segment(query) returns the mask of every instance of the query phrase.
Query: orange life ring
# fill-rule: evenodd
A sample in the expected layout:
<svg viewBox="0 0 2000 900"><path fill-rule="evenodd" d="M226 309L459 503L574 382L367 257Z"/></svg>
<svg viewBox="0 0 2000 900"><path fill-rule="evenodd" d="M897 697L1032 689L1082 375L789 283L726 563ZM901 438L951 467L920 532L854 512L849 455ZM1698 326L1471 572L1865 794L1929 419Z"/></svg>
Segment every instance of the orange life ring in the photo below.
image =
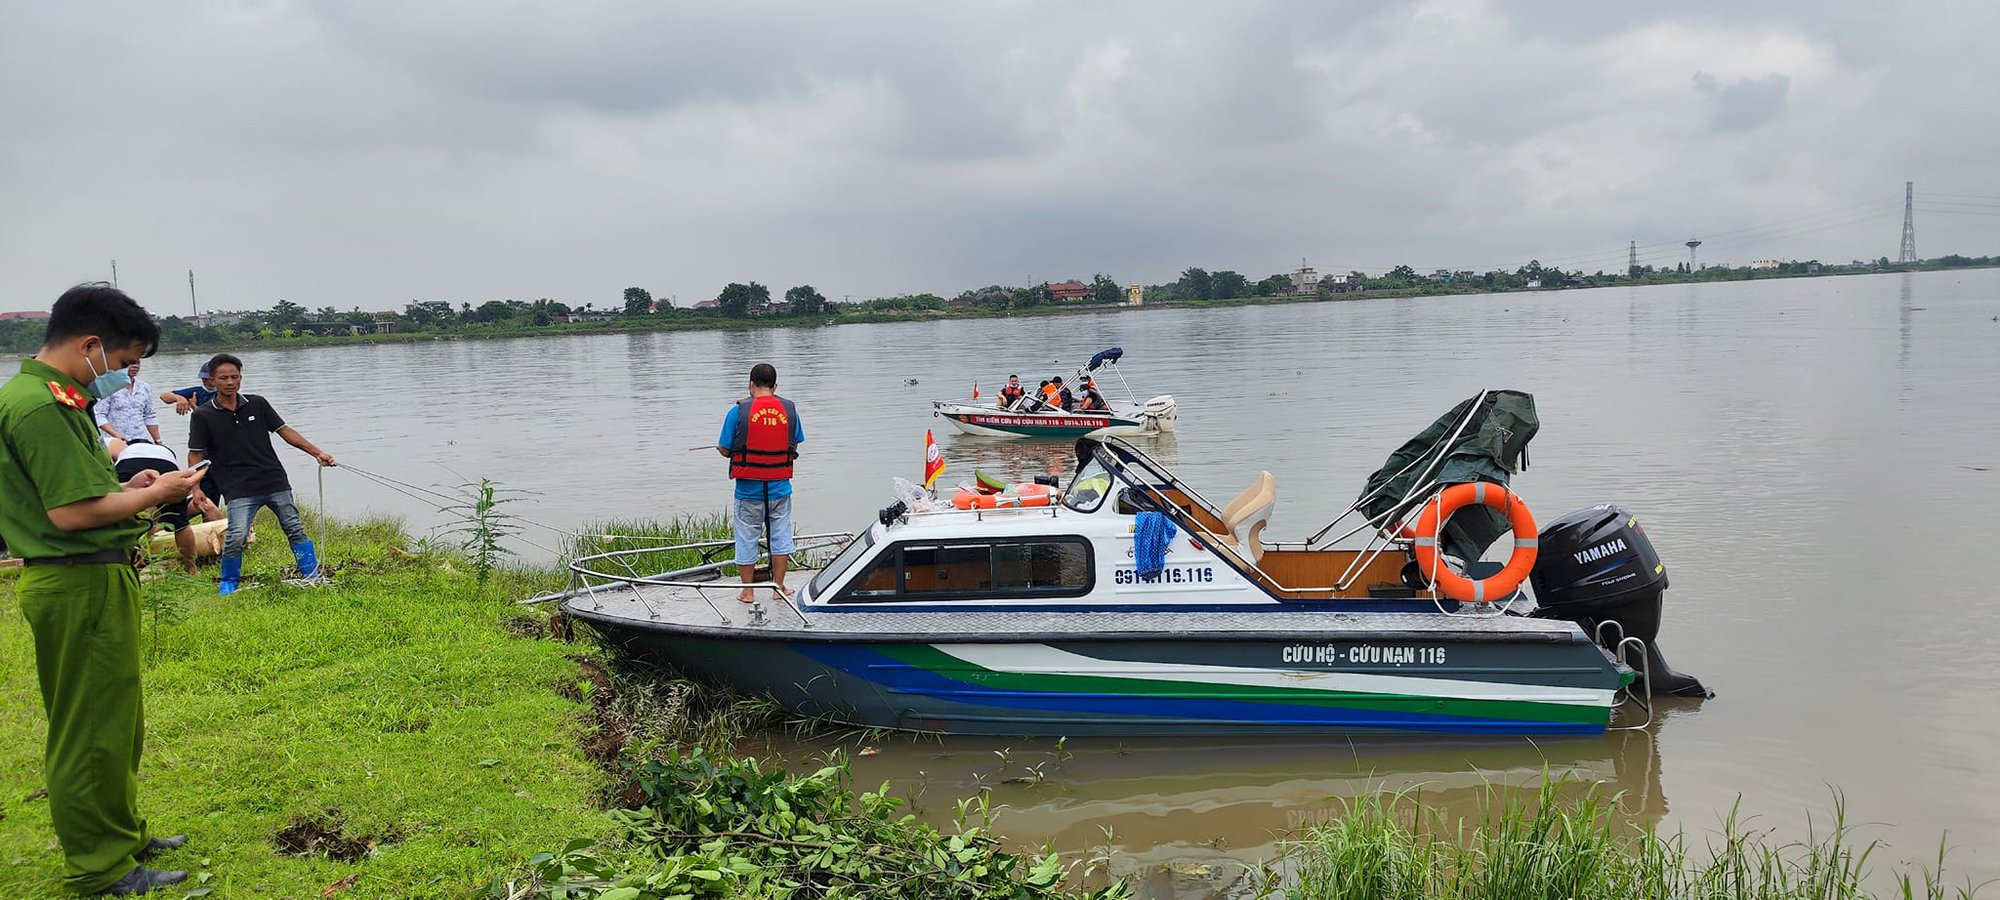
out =
<svg viewBox="0 0 2000 900"><path fill-rule="evenodd" d="M1034 483L1014 484L1008 492L993 494L982 494L962 489L952 497L952 505L960 510L1030 507L1046 507L1053 503L1057 495L1054 490L1046 485Z"/></svg>
<svg viewBox="0 0 2000 900"><path fill-rule="evenodd" d="M1537 526L1526 504L1506 486L1483 482L1471 482L1448 486L1434 499L1426 503L1415 530L1414 553L1422 572L1450 599L1482 603L1513 594L1530 574L1538 554ZM1504 512L1515 536L1513 552L1502 571L1489 578L1475 581L1450 569L1439 561L1437 538L1443 522L1460 509L1476 503Z"/></svg>

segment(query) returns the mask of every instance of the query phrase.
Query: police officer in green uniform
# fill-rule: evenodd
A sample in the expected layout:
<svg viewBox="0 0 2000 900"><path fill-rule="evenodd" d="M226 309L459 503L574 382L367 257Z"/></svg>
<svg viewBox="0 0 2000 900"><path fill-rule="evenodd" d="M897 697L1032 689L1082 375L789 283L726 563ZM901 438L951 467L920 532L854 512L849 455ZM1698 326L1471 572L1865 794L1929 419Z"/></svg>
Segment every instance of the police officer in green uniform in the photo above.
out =
<svg viewBox="0 0 2000 900"><path fill-rule="evenodd" d="M48 723L45 770L52 823L65 858L65 883L80 893L131 895L183 880L187 873L149 869L138 863L153 853L180 847L185 837L152 838L137 808L137 771L143 743L143 705L140 678L139 587L133 552L146 527L138 513L189 496L202 472L144 473L121 485L98 437L90 408L93 399L121 388L125 368L157 349L159 327L134 300L107 284L85 284L65 292L52 308L43 345L0 390L0 536L25 565L15 592L33 634L38 677Z"/></svg>

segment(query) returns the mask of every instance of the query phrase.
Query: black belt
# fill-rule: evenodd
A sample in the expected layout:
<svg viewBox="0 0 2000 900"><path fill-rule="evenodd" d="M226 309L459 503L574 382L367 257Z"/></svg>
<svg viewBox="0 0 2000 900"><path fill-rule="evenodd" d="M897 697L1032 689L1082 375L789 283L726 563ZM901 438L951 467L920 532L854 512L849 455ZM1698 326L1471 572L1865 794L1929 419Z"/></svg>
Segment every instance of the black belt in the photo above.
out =
<svg viewBox="0 0 2000 900"><path fill-rule="evenodd" d="M91 553L54 557L24 558L24 566L55 565L80 565L113 564L136 565L137 555L136 550L108 550Z"/></svg>

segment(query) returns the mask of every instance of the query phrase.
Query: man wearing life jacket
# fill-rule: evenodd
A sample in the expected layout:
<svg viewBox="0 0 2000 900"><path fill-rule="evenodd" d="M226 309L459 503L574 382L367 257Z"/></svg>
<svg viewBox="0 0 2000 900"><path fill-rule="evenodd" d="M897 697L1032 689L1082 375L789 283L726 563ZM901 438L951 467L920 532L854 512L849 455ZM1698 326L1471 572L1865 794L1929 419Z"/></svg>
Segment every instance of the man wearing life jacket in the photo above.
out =
<svg viewBox="0 0 2000 900"><path fill-rule="evenodd" d="M1024 388L1020 384L1018 374L1010 375L1007 383L999 392L999 404L1002 409L1013 409L1025 394Z"/></svg>
<svg viewBox="0 0 2000 900"><path fill-rule="evenodd" d="M1059 376L1052 378L1048 385L1044 388L1045 400L1051 408L1069 411L1073 409L1074 400L1072 394L1064 385L1063 379Z"/></svg>
<svg viewBox="0 0 2000 900"><path fill-rule="evenodd" d="M1108 409L1108 405L1104 398L1095 385L1094 380L1087 378L1082 383L1082 394L1077 404L1077 410L1082 411L1104 411Z"/></svg>
<svg viewBox="0 0 2000 900"><path fill-rule="evenodd" d="M739 401L726 415L717 445L718 452L730 459L729 477L735 481L733 518L736 562L744 587L737 598L746 603L754 602L754 574L759 536L766 538L770 555L774 600L783 598L787 561L794 548L791 518L791 479L798 446L804 439L801 419L793 402L775 394L777 374L772 365L760 362L750 371L749 396Z"/></svg>

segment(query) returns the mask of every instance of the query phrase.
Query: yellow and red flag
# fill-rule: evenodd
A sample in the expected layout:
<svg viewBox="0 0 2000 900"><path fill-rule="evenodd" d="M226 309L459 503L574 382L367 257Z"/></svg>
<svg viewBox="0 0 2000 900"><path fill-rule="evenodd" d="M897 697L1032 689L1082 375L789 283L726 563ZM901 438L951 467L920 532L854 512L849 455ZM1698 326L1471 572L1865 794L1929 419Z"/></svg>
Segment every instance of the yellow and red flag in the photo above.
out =
<svg viewBox="0 0 2000 900"><path fill-rule="evenodd" d="M924 468L923 485L926 490L930 490L938 477L944 472L946 465L932 432L927 429L926 436L926 459Z"/></svg>

